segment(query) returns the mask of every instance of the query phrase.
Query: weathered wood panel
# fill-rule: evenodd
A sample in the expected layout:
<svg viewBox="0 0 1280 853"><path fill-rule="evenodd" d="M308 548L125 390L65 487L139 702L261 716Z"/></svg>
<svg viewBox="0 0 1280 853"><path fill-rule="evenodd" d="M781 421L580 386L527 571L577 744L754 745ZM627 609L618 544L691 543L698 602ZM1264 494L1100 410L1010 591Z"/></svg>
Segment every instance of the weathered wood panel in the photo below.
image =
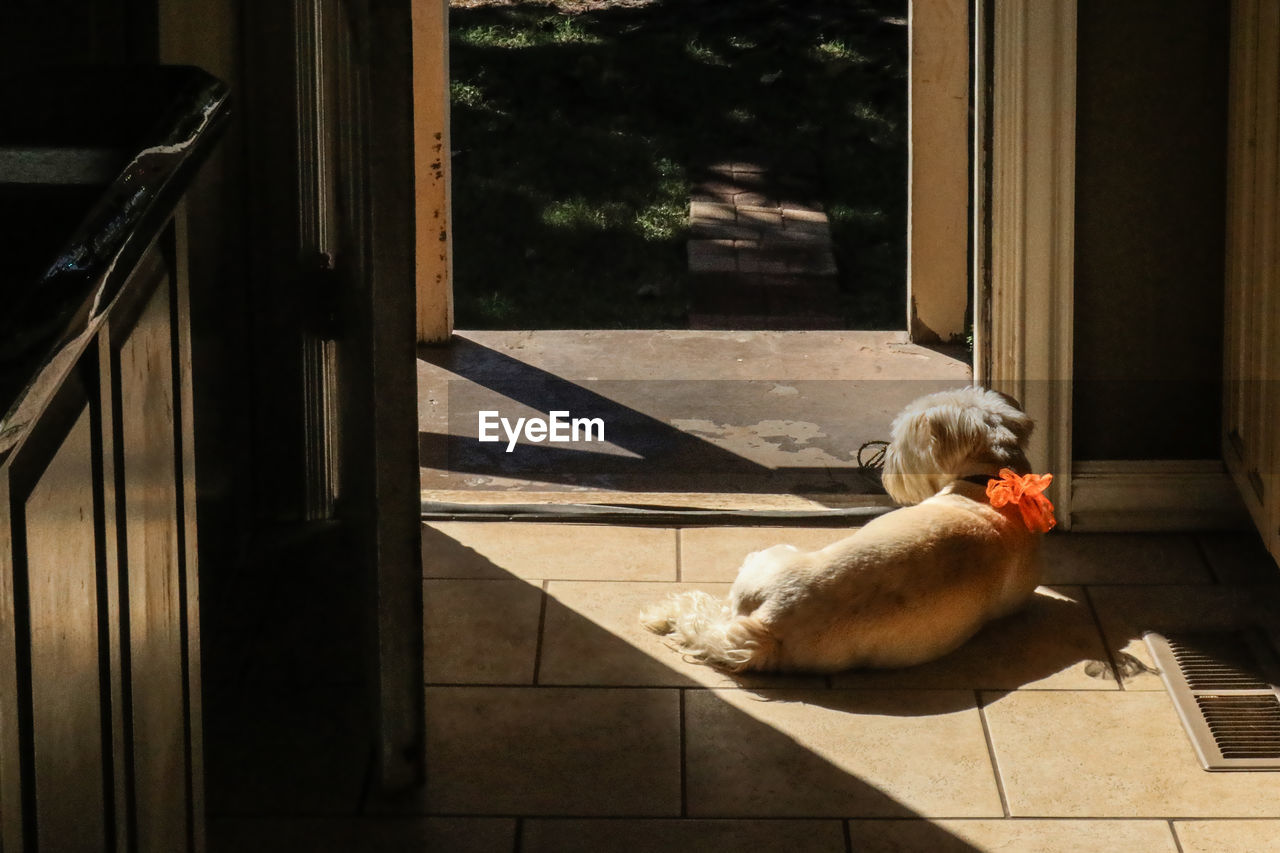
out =
<svg viewBox="0 0 1280 853"><path fill-rule="evenodd" d="M94 850L106 847L102 714L100 679L97 558L94 524L94 488L91 421L87 410L82 413L25 501L25 519L33 747L38 845L45 850Z"/></svg>
<svg viewBox="0 0 1280 853"><path fill-rule="evenodd" d="M416 231L417 333L419 343L440 343L448 340L453 330L451 197L450 135L449 118L448 0L413 0L412 5L412 81Z"/></svg>
<svg viewBox="0 0 1280 853"><path fill-rule="evenodd" d="M139 850L178 850L188 847L188 754L185 728L183 606L181 575L175 435L175 405L169 286L166 279L152 296L118 352L119 414L126 543L126 572L129 636L129 680L131 685L136 838Z"/></svg>
<svg viewBox="0 0 1280 853"><path fill-rule="evenodd" d="M93 426L98 440L96 455L99 468L95 478L101 483L101 593L107 598L99 613L105 614L106 624L101 627L100 636L106 644L106 667L102 689L110 708L110 753L113 758L109 783L115 792L113 813L116 849L130 850L130 763L126 758L129 746L125 723L126 693L124 681L127 641L123 635L128 626L123 622L121 551L124 538L119 526L119 492L116 461L119 447L115 415L118 405L114 397L114 366L109 326L99 331L96 343L96 407L90 410L96 415Z"/></svg>

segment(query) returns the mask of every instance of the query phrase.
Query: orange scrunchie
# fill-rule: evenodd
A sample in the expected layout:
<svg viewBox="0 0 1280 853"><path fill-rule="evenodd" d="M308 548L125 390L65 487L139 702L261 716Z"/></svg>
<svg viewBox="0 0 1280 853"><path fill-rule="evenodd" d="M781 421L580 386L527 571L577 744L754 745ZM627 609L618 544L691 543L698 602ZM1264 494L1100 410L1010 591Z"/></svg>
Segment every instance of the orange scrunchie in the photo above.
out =
<svg viewBox="0 0 1280 853"><path fill-rule="evenodd" d="M1028 474L1020 476L1010 469L1006 468L1000 470L998 479L991 479L986 488L986 493L993 507L1000 508L1012 503L1017 506L1028 529L1036 533L1045 533L1056 525L1052 504L1043 493L1052 481L1052 474Z"/></svg>

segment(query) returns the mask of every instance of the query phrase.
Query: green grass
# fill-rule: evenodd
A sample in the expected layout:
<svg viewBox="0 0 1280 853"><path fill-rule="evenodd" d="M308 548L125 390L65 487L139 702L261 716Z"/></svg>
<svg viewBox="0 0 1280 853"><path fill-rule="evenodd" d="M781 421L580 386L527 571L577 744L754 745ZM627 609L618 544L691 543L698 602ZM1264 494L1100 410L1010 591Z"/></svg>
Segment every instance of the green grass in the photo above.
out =
<svg viewBox="0 0 1280 853"><path fill-rule="evenodd" d="M830 217L850 328L903 328L905 309L906 114L906 27L884 20L905 15L905 0L738 0L658 0L647 5L594 3L583 9L561 4L528 2L451 9L451 72L456 314L460 328L677 328L685 325L689 301L685 251L692 164L720 161L748 148L817 163L820 195Z"/></svg>
<svg viewBox="0 0 1280 853"><path fill-rule="evenodd" d="M813 47L813 56L817 61L837 63L842 62L863 65L873 63L873 58L853 47L844 39L821 40Z"/></svg>
<svg viewBox="0 0 1280 853"><path fill-rule="evenodd" d="M456 26L451 33L451 44L477 48L492 48L502 50L515 50L551 46L576 45L596 45L601 43L601 39L586 31L575 16L548 12L532 17L521 15L509 23L498 23L466 28ZM528 4L532 7L537 7L541 4Z"/></svg>

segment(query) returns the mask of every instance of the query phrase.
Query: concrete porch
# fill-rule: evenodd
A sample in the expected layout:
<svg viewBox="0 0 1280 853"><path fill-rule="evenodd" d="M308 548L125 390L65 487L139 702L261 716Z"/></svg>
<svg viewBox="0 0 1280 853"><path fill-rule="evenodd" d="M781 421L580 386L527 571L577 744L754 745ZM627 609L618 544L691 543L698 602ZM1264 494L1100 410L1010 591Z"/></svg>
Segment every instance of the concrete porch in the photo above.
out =
<svg viewBox="0 0 1280 853"><path fill-rule="evenodd" d="M421 477L424 500L463 503L561 503L582 501L757 509L817 510L879 503L883 496L875 473L859 463L858 450L868 442L887 438L890 420L907 401L927 392L970 383L972 374L962 347L927 348L910 343L902 332L815 331L616 331L463 332L446 347L422 349L418 367ZM506 442L477 442L477 412L491 409L513 420L561 410L603 420L606 441L554 445L521 439L509 453Z"/></svg>

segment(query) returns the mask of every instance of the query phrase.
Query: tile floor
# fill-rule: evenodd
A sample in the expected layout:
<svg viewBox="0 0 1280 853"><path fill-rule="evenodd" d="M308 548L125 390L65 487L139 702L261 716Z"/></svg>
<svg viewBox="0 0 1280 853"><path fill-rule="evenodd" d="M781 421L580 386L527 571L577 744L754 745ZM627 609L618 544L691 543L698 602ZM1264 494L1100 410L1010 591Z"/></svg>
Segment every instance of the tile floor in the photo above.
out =
<svg viewBox="0 0 1280 853"><path fill-rule="evenodd" d="M654 851L986 851L1280 851L1280 772L1211 774L1202 771L1158 678L1125 661L1146 661L1142 630L1251 623L1275 632L1280 625L1280 572L1251 537L1232 534L1177 535L1053 534L1047 539L1047 584L1026 611L989 627L956 653L931 665L894 672L736 679L684 661L635 622L639 606L678 589L726 590L742 555L764 544L823 545L844 531L819 528L657 528L538 523L447 522L423 526L428 784L411 802L365 807L349 817L231 817L210 822L214 849L237 838L235 850Z"/></svg>

